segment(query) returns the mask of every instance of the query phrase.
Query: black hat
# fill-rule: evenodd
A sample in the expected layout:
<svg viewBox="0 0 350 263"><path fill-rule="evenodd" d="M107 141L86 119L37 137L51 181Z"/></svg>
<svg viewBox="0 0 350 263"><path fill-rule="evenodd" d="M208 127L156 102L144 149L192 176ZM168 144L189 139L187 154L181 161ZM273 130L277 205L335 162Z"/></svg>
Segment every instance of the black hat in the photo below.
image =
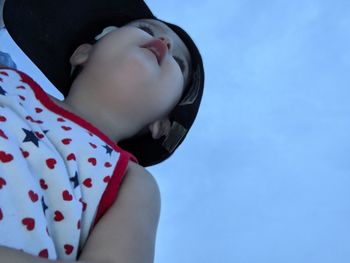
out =
<svg viewBox="0 0 350 263"><path fill-rule="evenodd" d="M204 84L204 72L202 59L198 49L192 39L182 28L159 19L154 16L144 1L140 0L72 0L66 1L44 0L6 0L4 7L4 22L7 29L14 41L65 97L68 95L72 80L69 58L80 44L91 42L105 27L112 26L120 27L136 19L156 19L168 25L183 41L190 51L192 64L192 73L190 81L181 100L170 114L171 130L167 137L164 136L156 140L152 138L150 133L120 141L118 145L135 156L141 165L146 166L157 164L168 158L183 141L194 121L197 114L202 96Z"/></svg>

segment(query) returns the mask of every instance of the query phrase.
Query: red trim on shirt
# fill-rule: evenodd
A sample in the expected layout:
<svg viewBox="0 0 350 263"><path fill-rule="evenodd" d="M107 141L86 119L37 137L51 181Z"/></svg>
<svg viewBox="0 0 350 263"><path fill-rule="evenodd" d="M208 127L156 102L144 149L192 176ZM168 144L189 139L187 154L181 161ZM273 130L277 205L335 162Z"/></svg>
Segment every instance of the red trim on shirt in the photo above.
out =
<svg viewBox="0 0 350 263"><path fill-rule="evenodd" d="M124 156L121 156L114 171L111 179L108 185L103 194L98 207L94 222L91 228L91 229L97 224L100 219L109 208L110 208L117 198L119 192L119 188L121 184L122 180L125 175L126 167L127 169L129 159L127 156L123 155Z"/></svg>

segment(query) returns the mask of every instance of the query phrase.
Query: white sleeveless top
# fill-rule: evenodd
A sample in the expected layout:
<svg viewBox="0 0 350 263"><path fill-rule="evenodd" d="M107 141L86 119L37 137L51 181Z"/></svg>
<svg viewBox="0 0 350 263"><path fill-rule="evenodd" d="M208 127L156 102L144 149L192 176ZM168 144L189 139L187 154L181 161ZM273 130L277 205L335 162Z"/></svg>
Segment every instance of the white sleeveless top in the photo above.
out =
<svg viewBox="0 0 350 263"><path fill-rule="evenodd" d="M104 134L90 123L55 104L41 87L26 74L18 70L7 68L0 68L0 245L21 250L30 254L54 260L76 260L94 226L116 199L120 185L123 179L129 160L138 162L134 156L120 148Z"/></svg>

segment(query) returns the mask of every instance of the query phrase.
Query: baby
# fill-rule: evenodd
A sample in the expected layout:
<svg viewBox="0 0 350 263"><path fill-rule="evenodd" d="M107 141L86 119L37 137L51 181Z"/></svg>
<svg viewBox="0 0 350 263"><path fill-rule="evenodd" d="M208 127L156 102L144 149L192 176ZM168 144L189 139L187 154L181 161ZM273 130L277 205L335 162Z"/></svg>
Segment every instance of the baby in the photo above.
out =
<svg viewBox="0 0 350 263"><path fill-rule="evenodd" d="M70 60L72 66L84 65L84 70L72 85L68 97L62 102L51 96L53 100L61 106L81 116L92 123L117 143L122 140L133 136L147 126L151 133L153 138L157 139L168 134L170 126L168 115L173 108L178 104L185 88L189 82L191 71L191 62L189 50L180 38L169 28L163 23L157 20L147 19L140 19L132 22L118 29L111 27L104 31L105 36L95 45L87 44L80 45L73 54ZM161 51L156 50L159 44Z"/></svg>
<svg viewBox="0 0 350 263"><path fill-rule="evenodd" d="M155 19L136 19L120 27L110 26L105 28L95 37L96 43L85 43L78 46L70 57L72 72L77 72L67 96L61 101L49 95L27 74L6 65L0 65L0 247L0 261L5 262L10 259L17 262L35 260L36 256L53 260L79 260L91 262L153 262L156 233L160 211L160 193L155 179L138 161L134 154L117 146L121 141L150 134L153 139L170 138L174 128L170 115L183 98L192 82L193 73L192 56L187 44L167 24ZM26 253L15 252L6 248L21 250Z"/></svg>

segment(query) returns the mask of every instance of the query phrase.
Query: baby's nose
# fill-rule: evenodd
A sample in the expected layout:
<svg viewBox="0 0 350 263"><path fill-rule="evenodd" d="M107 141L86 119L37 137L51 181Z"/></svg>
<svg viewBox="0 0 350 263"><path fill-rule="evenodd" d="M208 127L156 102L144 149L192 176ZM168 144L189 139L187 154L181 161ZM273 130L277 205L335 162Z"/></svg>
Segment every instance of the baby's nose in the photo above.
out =
<svg viewBox="0 0 350 263"><path fill-rule="evenodd" d="M166 45L168 49L168 51L171 50L172 46L171 40L169 38L165 37L159 37L159 39L161 39Z"/></svg>

